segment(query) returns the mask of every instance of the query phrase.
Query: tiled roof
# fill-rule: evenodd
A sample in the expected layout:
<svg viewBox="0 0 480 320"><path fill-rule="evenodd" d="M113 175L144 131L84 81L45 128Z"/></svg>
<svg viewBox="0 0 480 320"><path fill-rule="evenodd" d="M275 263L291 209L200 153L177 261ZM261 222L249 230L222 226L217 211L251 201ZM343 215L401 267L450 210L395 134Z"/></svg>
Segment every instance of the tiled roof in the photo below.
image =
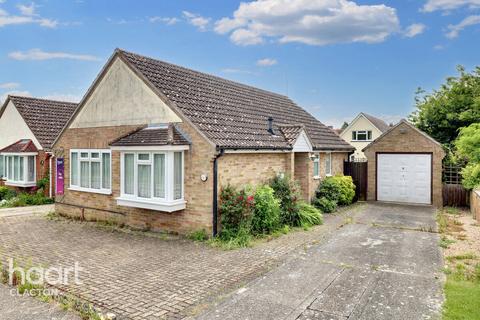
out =
<svg viewBox="0 0 480 320"><path fill-rule="evenodd" d="M304 126L302 125L284 125L279 128L281 132L290 146L293 146L299 135L304 128Z"/></svg>
<svg viewBox="0 0 480 320"><path fill-rule="evenodd" d="M365 113L362 113L365 117L377 127L382 133L387 131L390 127L385 121L370 115Z"/></svg>
<svg viewBox="0 0 480 320"><path fill-rule="evenodd" d="M268 132L268 118L272 116L274 129L278 132L278 126L289 124L303 124L316 149L353 150L353 147L340 138L331 130L287 97L224 79L128 52L118 50L128 63L137 70L171 101L213 142L219 147L245 149L291 148L283 135L273 135Z"/></svg>
<svg viewBox="0 0 480 320"><path fill-rule="evenodd" d="M22 139L8 146L1 150L0 149L0 153L21 153L34 152L38 152L38 150L32 140L28 139Z"/></svg>
<svg viewBox="0 0 480 320"><path fill-rule="evenodd" d="M187 138L180 132L175 127L173 130L173 138L170 142L169 139L168 128L145 128L129 134L109 144L112 146L150 146L173 145L186 145L190 144Z"/></svg>
<svg viewBox="0 0 480 320"><path fill-rule="evenodd" d="M73 103L18 96L9 96L9 97L41 145L45 148L51 148L54 141L58 136L67 122L73 114L79 104Z"/></svg>

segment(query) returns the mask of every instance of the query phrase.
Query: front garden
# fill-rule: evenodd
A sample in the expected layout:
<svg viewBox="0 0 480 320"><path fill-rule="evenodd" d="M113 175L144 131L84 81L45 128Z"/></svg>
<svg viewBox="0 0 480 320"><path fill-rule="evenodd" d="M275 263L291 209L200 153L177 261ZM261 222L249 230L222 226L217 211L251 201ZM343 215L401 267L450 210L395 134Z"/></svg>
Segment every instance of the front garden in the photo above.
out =
<svg viewBox="0 0 480 320"><path fill-rule="evenodd" d="M288 177L276 176L266 184L254 186L249 185L242 188L236 188L230 185L223 187L220 194L219 213L221 224L221 230L216 238L208 240L212 245L228 249L251 246L252 240L278 236L289 232L294 229L302 229L307 230L312 227L324 223L322 214L335 212L338 206L345 206L352 203L355 193L355 187L350 176L342 176L328 177L321 182L311 203L302 200L298 184ZM209 238L205 231L198 231L189 235L193 239L199 241L205 241Z"/></svg>
<svg viewBox="0 0 480 320"><path fill-rule="evenodd" d="M8 208L39 205L50 204L54 202L54 200L45 196L44 193L44 189L41 187L36 188L36 189L29 193L25 192L18 192L5 186L0 186L0 208Z"/></svg>

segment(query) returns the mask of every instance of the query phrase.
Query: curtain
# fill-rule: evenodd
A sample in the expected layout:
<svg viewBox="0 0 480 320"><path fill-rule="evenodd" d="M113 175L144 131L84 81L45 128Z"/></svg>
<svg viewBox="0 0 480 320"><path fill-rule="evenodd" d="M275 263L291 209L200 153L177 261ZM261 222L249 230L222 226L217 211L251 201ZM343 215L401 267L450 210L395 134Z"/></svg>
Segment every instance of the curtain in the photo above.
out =
<svg viewBox="0 0 480 320"><path fill-rule="evenodd" d="M326 167L326 174L329 175L331 174L331 153L328 153L327 152L325 160L326 159L325 163Z"/></svg>
<svg viewBox="0 0 480 320"><path fill-rule="evenodd" d="M174 152L174 200L182 199L183 187L183 175L182 156L182 152Z"/></svg>
<svg viewBox="0 0 480 320"><path fill-rule="evenodd" d="M8 180L13 180L14 175L13 174L14 169L13 158L11 155L9 158L8 156Z"/></svg>
<svg viewBox="0 0 480 320"><path fill-rule="evenodd" d="M318 156L317 156L314 161L313 174L314 177L318 177L319 175L319 160Z"/></svg>
<svg viewBox="0 0 480 320"><path fill-rule="evenodd" d="M78 152L77 154L76 152L71 154L71 164L70 162L71 170L71 179L70 184L74 186L78 186Z"/></svg>
<svg viewBox="0 0 480 320"><path fill-rule="evenodd" d="M106 153L103 153L102 156L102 188L105 189L109 189L111 188L110 179L110 154Z"/></svg>
<svg viewBox="0 0 480 320"><path fill-rule="evenodd" d="M165 155L163 154L155 154L154 157L154 197L161 198L165 198Z"/></svg>
<svg viewBox="0 0 480 320"><path fill-rule="evenodd" d="M101 163L96 161L92 161L90 165L91 165L91 170L90 168L91 174L91 188L94 189L100 189L101 185L101 172L100 174Z"/></svg>
<svg viewBox="0 0 480 320"><path fill-rule="evenodd" d="M24 171L24 157L19 157L19 181L23 181L25 180Z"/></svg>
<svg viewBox="0 0 480 320"><path fill-rule="evenodd" d="M80 186L84 188L90 188L89 177L89 169L90 163L87 161L81 161L80 164Z"/></svg>
<svg viewBox="0 0 480 320"><path fill-rule="evenodd" d="M20 160L18 156L14 156L14 179L12 180L17 181L19 181L19 174Z"/></svg>
<svg viewBox="0 0 480 320"><path fill-rule="evenodd" d="M138 197L147 198L151 198L151 165L144 165L140 164L139 166L138 164Z"/></svg>
<svg viewBox="0 0 480 320"><path fill-rule="evenodd" d="M28 181L31 182L35 181L35 156L29 156L28 159ZM52 170L52 168L49 169Z"/></svg>
<svg viewBox="0 0 480 320"><path fill-rule="evenodd" d="M134 193L134 154L125 154L124 159L124 193L126 194L133 195Z"/></svg>

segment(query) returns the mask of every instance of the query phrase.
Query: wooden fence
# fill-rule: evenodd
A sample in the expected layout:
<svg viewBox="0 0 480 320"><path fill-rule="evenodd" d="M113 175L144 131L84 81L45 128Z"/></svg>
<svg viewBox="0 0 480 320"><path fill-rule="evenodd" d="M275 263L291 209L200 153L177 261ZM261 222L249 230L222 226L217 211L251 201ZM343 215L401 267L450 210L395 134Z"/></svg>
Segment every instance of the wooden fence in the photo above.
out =
<svg viewBox="0 0 480 320"><path fill-rule="evenodd" d="M356 192L354 200L356 201L360 200L361 201L365 201L367 197L367 161L356 162L344 161L344 175L351 176L354 183L356 187Z"/></svg>
<svg viewBox="0 0 480 320"><path fill-rule="evenodd" d="M443 165L443 186L442 190L443 194L443 206L468 207L470 204L470 192L463 187L462 182L462 178L461 174L462 166L454 165Z"/></svg>

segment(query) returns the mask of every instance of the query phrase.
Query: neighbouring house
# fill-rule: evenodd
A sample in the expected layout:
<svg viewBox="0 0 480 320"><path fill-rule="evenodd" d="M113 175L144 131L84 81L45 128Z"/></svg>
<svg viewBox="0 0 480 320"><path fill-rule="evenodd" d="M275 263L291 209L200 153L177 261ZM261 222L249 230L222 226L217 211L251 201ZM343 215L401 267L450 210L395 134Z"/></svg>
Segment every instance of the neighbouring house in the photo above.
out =
<svg viewBox="0 0 480 320"><path fill-rule="evenodd" d="M368 183L367 200L372 200L416 204L431 204L439 208L443 205L442 194L442 161L445 155L442 145L407 121L403 120L396 125L390 128L374 141L364 148L363 151L368 160Z"/></svg>
<svg viewBox="0 0 480 320"><path fill-rule="evenodd" d="M58 136L67 122L75 111L77 104L66 102L16 96L8 96L0 110L0 184L26 191L37 186L37 181L45 178L49 178L49 186L44 190L46 195L53 196L55 185L55 171L53 167L54 162L52 146L54 141Z"/></svg>
<svg viewBox="0 0 480 320"><path fill-rule="evenodd" d="M367 160L362 150L369 144L389 129L389 125L384 121L380 119L364 113L359 113L346 128L339 133L340 137L356 148L355 152L350 156L350 160Z"/></svg>
<svg viewBox="0 0 480 320"><path fill-rule="evenodd" d="M144 229L172 231L182 233L200 229L212 230L215 235L219 221L217 216L218 195L222 187L229 184L240 187L250 184L264 183L279 173L288 175L299 181L304 199L310 199L320 180L326 176L343 172L343 163L354 148L311 115L292 101L288 97L117 49L90 88L55 144L55 150L63 150L58 156L65 162L65 189L62 195L56 197L56 211L63 215L80 217L89 220L106 220Z"/></svg>

